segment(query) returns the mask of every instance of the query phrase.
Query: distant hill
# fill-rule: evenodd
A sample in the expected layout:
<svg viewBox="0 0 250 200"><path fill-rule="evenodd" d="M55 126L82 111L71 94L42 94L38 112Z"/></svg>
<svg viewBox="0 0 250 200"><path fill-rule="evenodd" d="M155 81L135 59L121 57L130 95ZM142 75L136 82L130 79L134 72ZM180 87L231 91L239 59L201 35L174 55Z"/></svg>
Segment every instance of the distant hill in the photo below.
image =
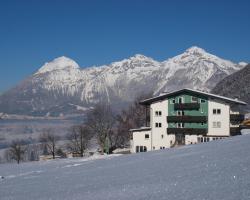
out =
<svg viewBox="0 0 250 200"><path fill-rule="evenodd" d="M244 68L228 76L218 83L214 89L213 88L212 93L218 94L220 95L227 96L233 98L238 98L248 103L247 108L247 109L250 113L250 64L244 67Z"/></svg>

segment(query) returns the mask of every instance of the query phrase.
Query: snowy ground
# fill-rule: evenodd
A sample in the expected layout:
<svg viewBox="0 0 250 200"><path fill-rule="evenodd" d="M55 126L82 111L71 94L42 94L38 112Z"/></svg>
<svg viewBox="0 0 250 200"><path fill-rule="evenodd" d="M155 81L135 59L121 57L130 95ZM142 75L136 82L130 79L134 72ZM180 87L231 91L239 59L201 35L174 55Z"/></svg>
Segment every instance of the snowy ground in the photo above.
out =
<svg viewBox="0 0 250 200"><path fill-rule="evenodd" d="M27 163L19 165L9 164L0 165L0 176L6 177L0 180L0 200L12 199L25 200L33 199L38 200L42 199L46 200L50 199L93 200L105 200L150 199L159 200L163 199L186 200L216 199L221 200L250 200L250 135L243 135L234 137L227 139L202 144L186 146L180 148L114 157L110 156L100 157L88 159L68 159L55 161Z"/></svg>

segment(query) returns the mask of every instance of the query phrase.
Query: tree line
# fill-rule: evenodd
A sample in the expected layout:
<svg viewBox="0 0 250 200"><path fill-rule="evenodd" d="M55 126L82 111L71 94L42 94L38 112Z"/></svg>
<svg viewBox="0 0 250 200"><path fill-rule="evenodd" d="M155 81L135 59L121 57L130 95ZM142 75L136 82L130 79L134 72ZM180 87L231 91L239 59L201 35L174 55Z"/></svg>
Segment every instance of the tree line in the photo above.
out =
<svg viewBox="0 0 250 200"><path fill-rule="evenodd" d="M147 97L151 96L151 93L146 95L141 95L126 109L122 110L119 114L115 114L112 109L111 105L103 103L98 104L86 114L86 119L83 124L72 126L66 137L66 148L62 149L58 142L62 139L51 129L44 129L42 135L41 133L36 144L27 145L23 140L13 140L10 145L9 149L5 153L5 160L10 161L15 160L19 165L20 161L27 160L31 161L39 159L39 155L51 155L54 160L57 156L66 157L66 152L70 152L80 157L83 157L85 152L89 145L92 138L96 137L99 147L101 153L110 153L115 149L129 147L130 134L129 129L145 126L145 108L139 104L140 100L144 99Z"/></svg>

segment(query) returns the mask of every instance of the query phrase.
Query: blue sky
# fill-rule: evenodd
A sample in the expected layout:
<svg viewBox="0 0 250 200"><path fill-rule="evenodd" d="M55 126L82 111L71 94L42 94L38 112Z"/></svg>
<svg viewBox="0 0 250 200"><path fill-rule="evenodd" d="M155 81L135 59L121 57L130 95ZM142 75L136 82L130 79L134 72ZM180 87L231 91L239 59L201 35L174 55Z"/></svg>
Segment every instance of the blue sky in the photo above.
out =
<svg viewBox="0 0 250 200"><path fill-rule="evenodd" d="M250 1L237 0L233 1L200 0L117 0L17 0L0 0L0 93L15 85L20 81L33 73L46 62L63 55L72 58L82 67L105 64L131 56L137 53L143 54L160 61L181 53L186 49L195 45L203 48L209 52L236 62L243 61L250 62Z"/></svg>

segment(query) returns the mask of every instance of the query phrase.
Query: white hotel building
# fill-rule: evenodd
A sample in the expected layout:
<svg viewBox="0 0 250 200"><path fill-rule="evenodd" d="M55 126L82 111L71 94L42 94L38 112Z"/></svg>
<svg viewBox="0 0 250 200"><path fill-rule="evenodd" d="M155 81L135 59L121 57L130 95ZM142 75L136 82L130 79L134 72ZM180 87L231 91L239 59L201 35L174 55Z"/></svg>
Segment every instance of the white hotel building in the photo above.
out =
<svg viewBox="0 0 250 200"><path fill-rule="evenodd" d="M147 126L136 129L131 129L131 152L134 153L168 148L181 145L193 144L215 140L241 134L239 125L244 119L244 115L240 112L246 103L242 101L208 93L190 89L184 89L168 93L164 93L159 96L141 101L140 104L145 106L146 110L146 121Z"/></svg>

